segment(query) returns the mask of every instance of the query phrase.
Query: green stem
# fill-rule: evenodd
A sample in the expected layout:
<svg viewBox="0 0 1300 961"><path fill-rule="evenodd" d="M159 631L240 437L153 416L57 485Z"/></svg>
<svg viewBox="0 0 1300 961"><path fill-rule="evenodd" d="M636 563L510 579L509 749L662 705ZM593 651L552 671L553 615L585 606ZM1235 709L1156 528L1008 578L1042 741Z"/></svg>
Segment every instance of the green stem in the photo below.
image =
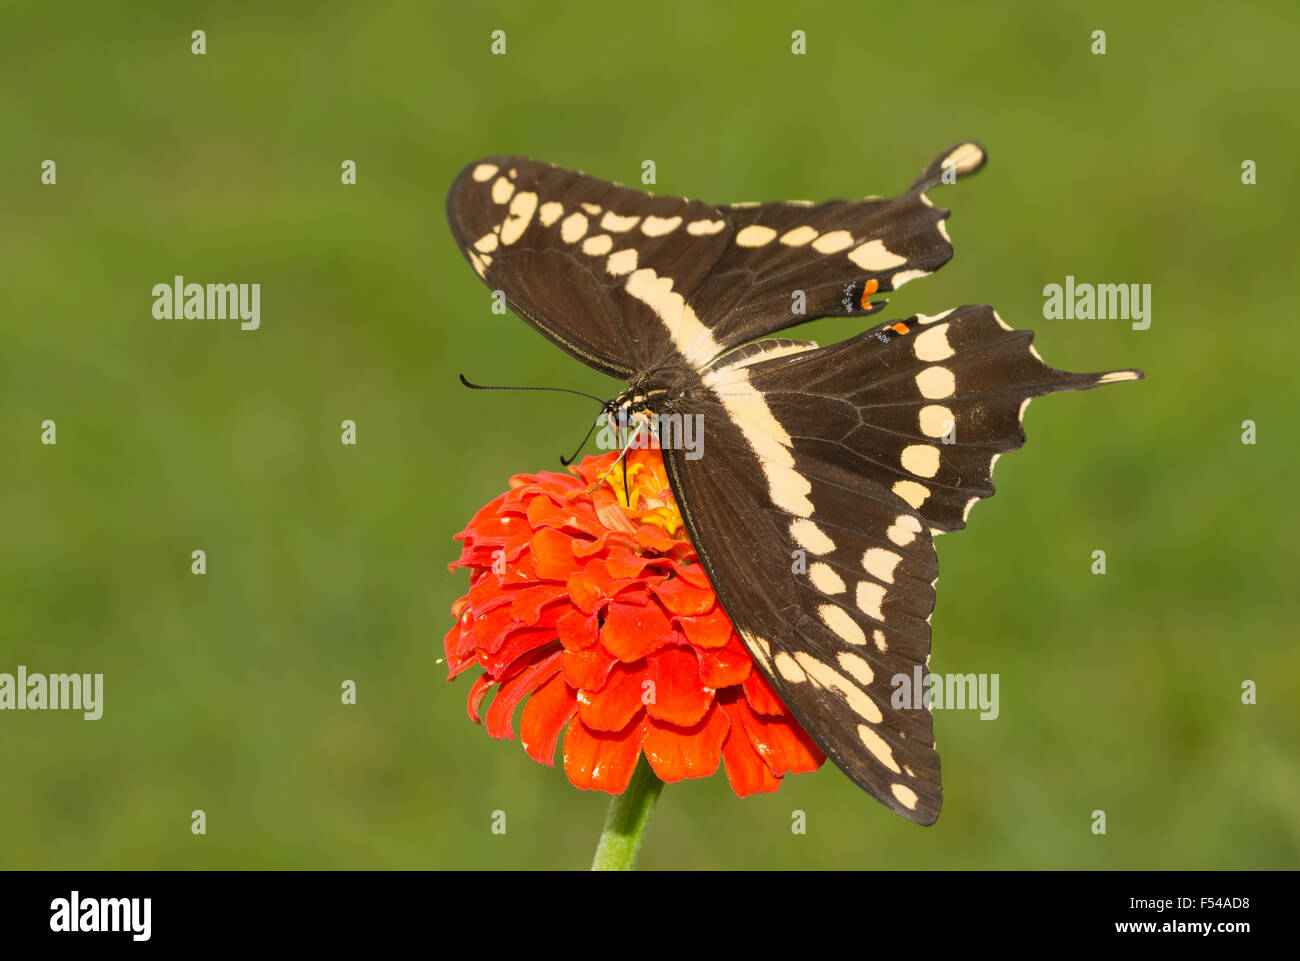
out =
<svg viewBox="0 0 1300 961"><path fill-rule="evenodd" d="M664 785L656 775L643 755L624 793L613 798L607 814L604 829L600 838L591 870L632 870L656 802Z"/></svg>

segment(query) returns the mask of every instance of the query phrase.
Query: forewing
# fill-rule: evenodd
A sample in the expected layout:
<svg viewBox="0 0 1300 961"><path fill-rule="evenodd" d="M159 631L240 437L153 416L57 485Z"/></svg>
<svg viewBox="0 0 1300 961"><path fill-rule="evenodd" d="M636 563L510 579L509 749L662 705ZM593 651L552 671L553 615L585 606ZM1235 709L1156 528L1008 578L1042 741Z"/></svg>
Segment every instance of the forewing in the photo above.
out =
<svg viewBox="0 0 1300 961"><path fill-rule="evenodd" d="M503 290L512 309L567 352L594 367L624 379L689 352L699 367L719 350L686 301L730 242L732 225L717 209L696 201L653 195L521 157L486 157L467 166L452 185L447 200L447 213L455 241L489 288Z"/></svg>
<svg viewBox="0 0 1300 961"><path fill-rule="evenodd" d="M856 202L836 201L822 204L778 203L724 208L735 229L734 237L690 303L721 345L731 346L822 316L866 316L884 307L885 301L871 301L871 297L938 270L954 253L944 224L951 211L936 208L925 192L945 180L953 181L979 169L987 159L983 147L970 141L958 143L934 158L906 193L891 199L874 197Z"/></svg>
<svg viewBox="0 0 1300 961"><path fill-rule="evenodd" d="M951 180L980 168L986 156L979 145L963 141L936 157L907 192L897 198L816 204L784 203L719 207L680 198L657 196L521 157L488 157L468 165L453 183L446 205L453 235L468 261L491 288L502 290L513 309L562 348L592 366L623 378L659 367L684 365L700 371L726 349L820 316L865 316L885 306L871 297L936 270L953 255L944 224L948 211L935 208L925 194L951 171Z"/></svg>

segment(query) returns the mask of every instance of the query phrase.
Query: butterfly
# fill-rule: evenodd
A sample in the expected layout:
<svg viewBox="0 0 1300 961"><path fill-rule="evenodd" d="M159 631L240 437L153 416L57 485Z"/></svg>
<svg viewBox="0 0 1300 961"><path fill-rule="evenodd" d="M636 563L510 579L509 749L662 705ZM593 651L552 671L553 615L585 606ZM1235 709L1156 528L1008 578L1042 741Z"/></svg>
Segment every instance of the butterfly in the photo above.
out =
<svg viewBox="0 0 1300 961"><path fill-rule="evenodd" d="M1031 344L1033 331L1011 329L990 306L973 305L881 323L833 345L769 336L818 317L871 318L887 305L875 296L936 271L953 256L944 210L933 205L926 192L978 170L987 158L981 145L965 140L936 156L906 192L892 199L716 205L639 191L523 157L495 156L469 163L451 186L446 207L454 239L475 271L516 313L567 353L629 385L605 406L622 420L697 416L707 431L696 457L666 442L662 452L673 494L712 587L756 664L806 731L846 775L885 807L914 822L931 825L939 815L943 791L930 711L923 703L894 704L895 677L927 678L937 565L933 538L963 528L975 502L994 493L991 475L999 456L1024 444L1023 415L1032 397L1143 377L1139 370L1071 374L1048 366Z"/></svg>

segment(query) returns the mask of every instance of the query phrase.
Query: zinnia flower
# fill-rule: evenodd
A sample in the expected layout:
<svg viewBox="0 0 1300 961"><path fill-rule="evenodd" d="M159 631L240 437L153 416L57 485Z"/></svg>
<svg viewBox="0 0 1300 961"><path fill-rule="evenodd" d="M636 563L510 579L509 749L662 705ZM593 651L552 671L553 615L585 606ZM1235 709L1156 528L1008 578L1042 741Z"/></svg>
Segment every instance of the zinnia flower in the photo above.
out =
<svg viewBox="0 0 1300 961"><path fill-rule="evenodd" d="M450 680L474 665L483 669L468 695L468 713L494 737L513 739L516 709L524 702L519 734L527 754L550 766L562 736L565 771L575 787L623 793L643 751L658 778L667 782L714 774L720 760L737 795L776 791L785 773L815 771L825 759L758 670L723 610L687 537L658 449L629 452L625 480L621 465L589 494L616 459L616 453L587 458L568 475L548 472L511 478L510 490L479 511L457 539L463 542L460 559L449 567L471 569L469 593L451 607L456 622L445 638ZM483 702L493 688L497 692L484 713Z"/></svg>

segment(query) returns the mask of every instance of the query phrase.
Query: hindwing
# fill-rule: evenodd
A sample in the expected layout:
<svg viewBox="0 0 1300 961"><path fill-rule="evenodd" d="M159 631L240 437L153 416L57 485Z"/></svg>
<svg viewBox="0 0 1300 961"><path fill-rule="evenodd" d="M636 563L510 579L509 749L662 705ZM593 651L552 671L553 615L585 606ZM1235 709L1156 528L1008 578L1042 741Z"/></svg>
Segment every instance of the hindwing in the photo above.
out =
<svg viewBox="0 0 1300 961"><path fill-rule="evenodd" d="M1137 371L1071 375L1045 365L1030 344L1032 333L1010 330L988 306L967 306L933 317L889 323L827 348L794 341L762 353L725 357L702 377L707 390L675 404L674 413L703 418L702 456L693 460L670 448L663 451L671 483L696 548L723 605L752 654L806 730L848 776L883 804L911 820L928 825L937 818L942 799L931 717L916 693L925 689L937 564L931 535L961 528L974 501L993 493L991 474L995 459L1025 442L1020 420L1030 398L1043 394L1141 377Z"/></svg>

